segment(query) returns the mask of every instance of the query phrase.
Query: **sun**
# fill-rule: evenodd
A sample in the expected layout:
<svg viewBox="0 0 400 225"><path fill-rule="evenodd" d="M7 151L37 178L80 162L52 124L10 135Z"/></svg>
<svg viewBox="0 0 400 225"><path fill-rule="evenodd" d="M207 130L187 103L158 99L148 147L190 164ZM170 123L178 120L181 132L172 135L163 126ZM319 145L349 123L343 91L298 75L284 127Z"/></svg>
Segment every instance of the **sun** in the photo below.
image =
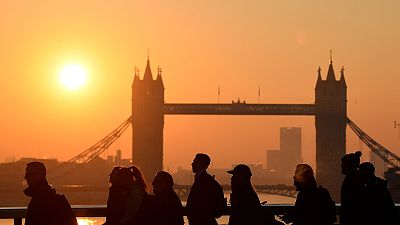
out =
<svg viewBox="0 0 400 225"><path fill-rule="evenodd" d="M76 90L80 88L84 85L86 84L87 78L87 74L83 67L77 64L66 64L61 70L59 74L59 79L61 84L66 88L70 90Z"/></svg>

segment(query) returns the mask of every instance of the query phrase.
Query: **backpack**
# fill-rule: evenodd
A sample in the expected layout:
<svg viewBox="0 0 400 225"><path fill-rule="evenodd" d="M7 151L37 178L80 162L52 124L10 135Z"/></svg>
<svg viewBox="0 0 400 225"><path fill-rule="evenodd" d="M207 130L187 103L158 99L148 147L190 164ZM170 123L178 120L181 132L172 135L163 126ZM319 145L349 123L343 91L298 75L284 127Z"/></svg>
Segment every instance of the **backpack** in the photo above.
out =
<svg viewBox="0 0 400 225"><path fill-rule="evenodd" d="M336 207L335 203L332 199L327 189L326 189L321 186L320 185L317 189L317 194L319 201L320 199L321 208L320 206L321 211L319 212L325 220L325 222L333 224L335 221L336 223Z"/></svg>
<svg viewBox="0 0 400 225"><path fill-rule="evenodd" d="M213 198L215 202L214 201L214 205L213 214L215 218L219 218L220 217L226 213L227 205L227 198L224 197L224 193L223 189L220 184L216 181L214 176L212 177L214 178L212 184L214 194Z"/></svg>
<svg viewBox="0 0 400 225"><path fill-rule="evenodd" d="M65 197L64 195L59 194L55 194L55 204L54 208L55 218L57 218L58 222L59 225L78 225L78 223L74 213L68 201Z"/></svg>

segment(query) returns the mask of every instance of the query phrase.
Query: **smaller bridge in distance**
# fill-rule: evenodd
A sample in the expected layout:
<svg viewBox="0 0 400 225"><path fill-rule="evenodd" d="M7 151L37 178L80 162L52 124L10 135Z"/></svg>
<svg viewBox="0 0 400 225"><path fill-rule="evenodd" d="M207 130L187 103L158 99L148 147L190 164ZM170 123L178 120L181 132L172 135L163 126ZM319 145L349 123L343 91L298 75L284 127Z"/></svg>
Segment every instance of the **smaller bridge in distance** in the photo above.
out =
<svg viewBox="0 0 400 225"><path fill-rule="evenodd" d="M296 188L293 186L288 186L281 184L279 185L253 185L255 190L257 193L270 194L284 196L294 198L296 198L297 194ZM177 184L173 187L180 199L187 199L191 186L192 185L179 185ZM225 193L226 192L231 191L231 186L229 185L223 184L225 185L221 185L223 188Z"/></svg>

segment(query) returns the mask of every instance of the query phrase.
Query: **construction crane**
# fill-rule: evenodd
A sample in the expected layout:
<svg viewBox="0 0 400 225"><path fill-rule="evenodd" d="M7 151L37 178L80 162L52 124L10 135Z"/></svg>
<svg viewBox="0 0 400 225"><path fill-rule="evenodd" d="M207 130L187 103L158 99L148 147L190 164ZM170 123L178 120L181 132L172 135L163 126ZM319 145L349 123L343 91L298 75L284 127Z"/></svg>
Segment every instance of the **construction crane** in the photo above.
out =
<svg viewBox="0 0 400 225"><path fill-rule="evenodd" d="M368 135L362 130L352 121L348 118L347 119L347 123L349 126L355 133L360 139L363 143L369 147L371 151L378 156L383 160L391 167L396 170L400 170L400 157L393 153L383 146L378 143Z"/></svg>

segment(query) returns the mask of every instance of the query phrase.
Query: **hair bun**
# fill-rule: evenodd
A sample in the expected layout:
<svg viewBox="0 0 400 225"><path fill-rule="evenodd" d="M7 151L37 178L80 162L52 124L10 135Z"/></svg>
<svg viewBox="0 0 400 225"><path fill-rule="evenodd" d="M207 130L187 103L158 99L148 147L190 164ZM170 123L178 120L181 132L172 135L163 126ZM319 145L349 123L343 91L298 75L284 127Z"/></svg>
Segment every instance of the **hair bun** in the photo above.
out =
<svg viewBox="0 0 400 225"><path fill-rule="evenodd" d="M360 158L362 154L362 152L361 151L357 151L353 154L355 154L355 156Z"/></svg>

